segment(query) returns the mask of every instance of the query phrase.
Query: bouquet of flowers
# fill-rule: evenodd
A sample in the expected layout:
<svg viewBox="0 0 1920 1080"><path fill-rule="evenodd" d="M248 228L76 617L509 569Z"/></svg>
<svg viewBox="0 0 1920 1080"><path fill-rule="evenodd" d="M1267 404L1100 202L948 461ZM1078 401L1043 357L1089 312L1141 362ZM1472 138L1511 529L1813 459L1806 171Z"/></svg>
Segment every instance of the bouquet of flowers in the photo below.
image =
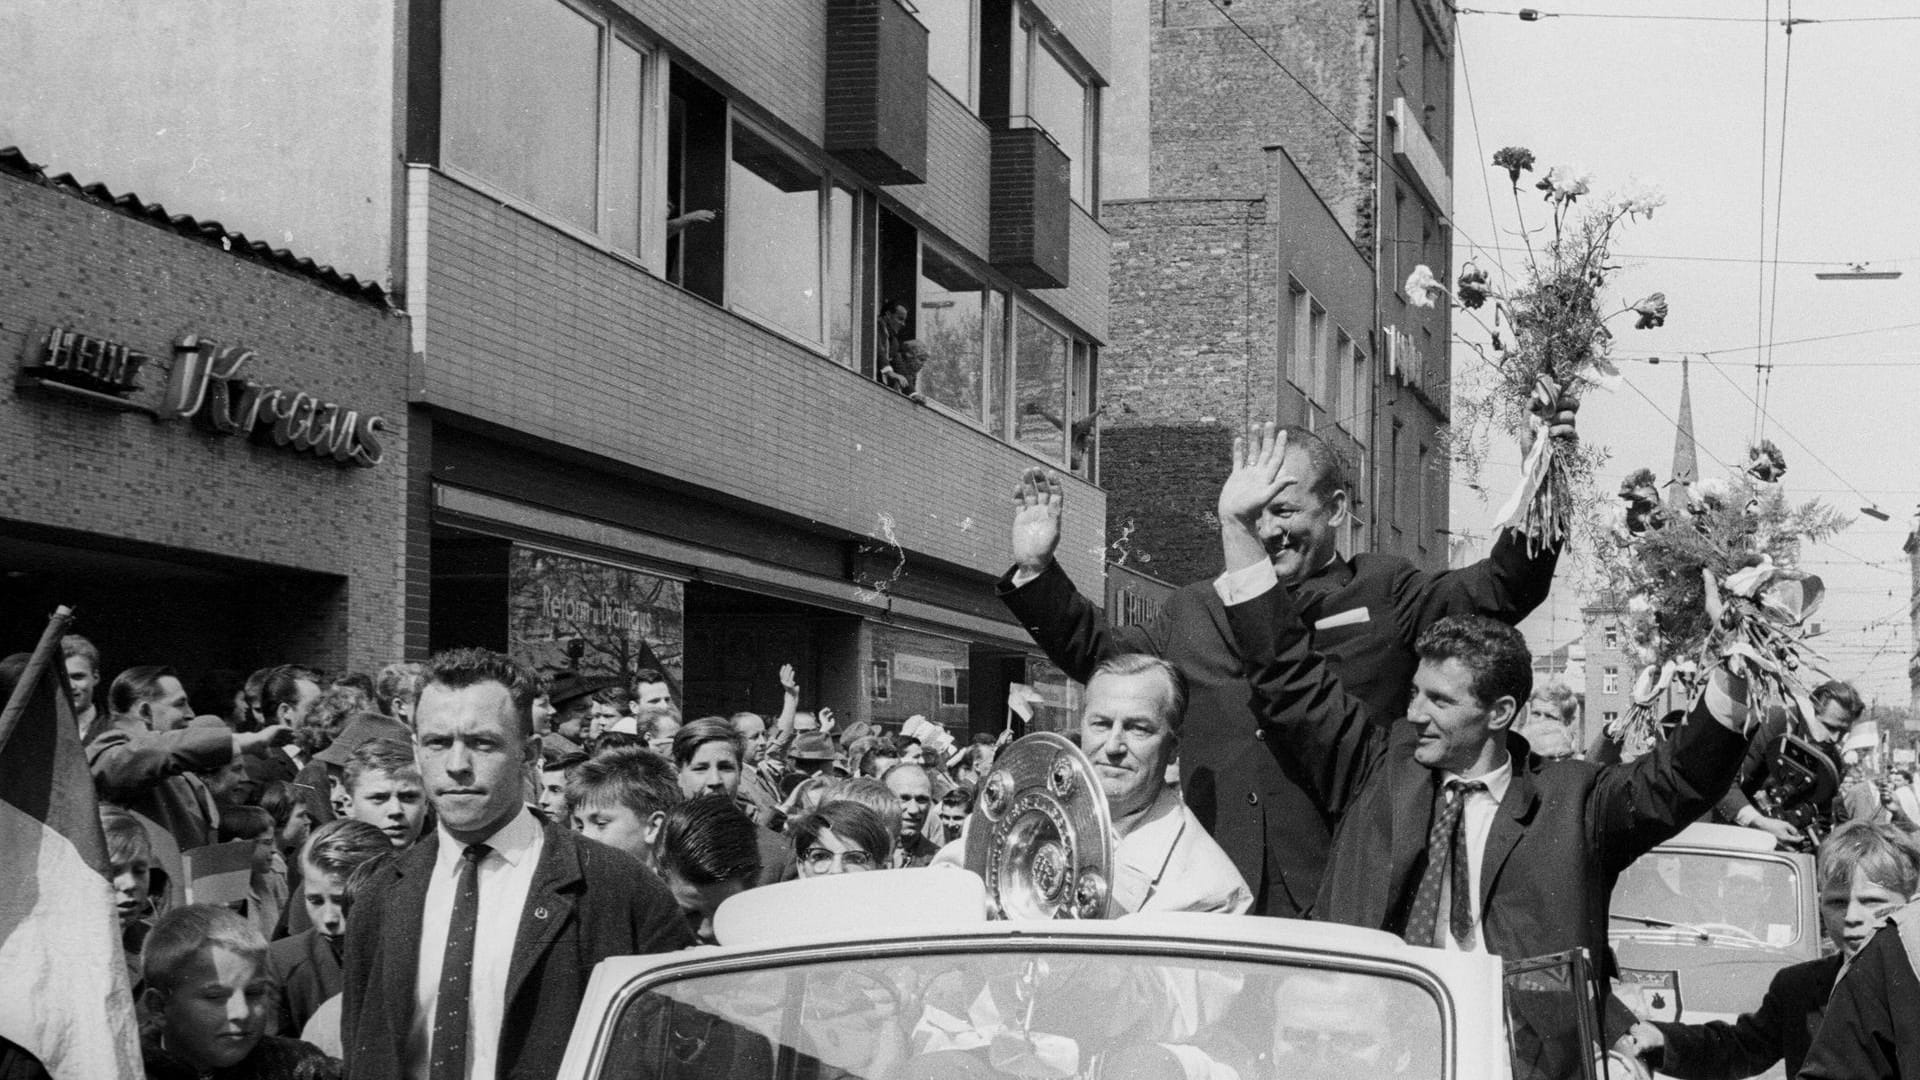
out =
<svg viewBox="0 0 1920 1080"><path fill-rule="evenodd" d="M1776 481L1786 470L1784 458L1770 442L1753 448L1748 468L1732 477L1702 481L1661 502L1652 472L1642 468L1629 476L1620 491L1626 505L1620 524L1599 553L1609 572L1608 592L1624 598L1635 658L1644 666L1630 708L1620 721L1624 735L1644 737L1652 735L1651 701L1675 671L1704 670L1722 657L1748 680L1750 702L1794 701L1803 707L1796 711L1816 723L1800 672L1806 665L1805 625L1824 599L1822 579L1795 567L1803 546L1833 536L1850 522L1819 500L1791 504Z"/></svg>
<svg viewBox="0 0 1920 1080"><path fill-rule="evenodd" d="M1509 173L1528 254L1523 279L1502 293L1484 269L1469 261L1460 273L1455 296L1460 307L1473 314L1491 304L1491 321L1481 320L1487 343L1468 341L1497 371L1495 383L1484 400L1456 401L1455 442L1478 439L1478 429L1496 425L1518 436L1524 449L1523 482L1499 514L1499 524L1523 531L1532 550L1563 542L1578 511L1591 501L1592 474L1602 456L1571 441L1546 438L1560 416L1572 413L1586 389L1619 378L1609 356L1613 334L1606 324L1620 315L1633 314L1638 330L1662 326L1668 311L1665 295L1658 292L1607 313L1604 298L1614 237L1622 222L1648 216L1664 201L1656 194L1643 193L1575 206L1591 192L1590 177L1556 166L1534 185L1549 206L1549 223L1529 229L1519 203L1520 173L1533 169L1533 153L1522 147L1504 147L1492 162ZM1407 292L1416 306L1430 306L1448 296L1428 267L1419 266L1407 281ZM1533 238L1550 229L1550 237L1537 249Z"/></svg>

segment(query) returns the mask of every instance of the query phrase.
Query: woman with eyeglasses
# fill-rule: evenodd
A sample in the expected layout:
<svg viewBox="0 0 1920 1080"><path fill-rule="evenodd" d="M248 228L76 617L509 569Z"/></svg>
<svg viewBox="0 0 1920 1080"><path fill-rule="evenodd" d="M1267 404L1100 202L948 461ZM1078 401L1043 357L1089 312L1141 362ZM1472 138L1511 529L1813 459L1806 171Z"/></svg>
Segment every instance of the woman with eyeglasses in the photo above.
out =
<svg viewBox="0 0 1920 1080"><path fill-rule="evenodd" d="M892 853L892 833L882 815L862 804L845 800L832 800L790 822L787 830L792 839L800 876L808 877L861 872L887 865Z"/></svg>

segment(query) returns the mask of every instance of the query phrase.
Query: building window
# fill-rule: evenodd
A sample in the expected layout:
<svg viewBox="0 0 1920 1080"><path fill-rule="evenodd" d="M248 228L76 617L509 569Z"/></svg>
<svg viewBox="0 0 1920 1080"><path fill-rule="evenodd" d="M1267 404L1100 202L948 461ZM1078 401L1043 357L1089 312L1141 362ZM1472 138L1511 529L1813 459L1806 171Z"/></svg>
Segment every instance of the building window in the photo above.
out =
<svg viewBox="0 0 1920 1080"><path fill-rule="evenodd" d="M922 249L916 337L928 355L919 376L918 389L928 398L974 421L985 422L985 403L993 395L992 372L986 361L988 341L1001 331L989 320L989 308L1003 312L1005 304L993 301L991 291L953 260L930 246Z"/></svg>
<svg viewBox="0 0 1920 1080"><path fill-rule="evenodd" d="M445 0L442 10L442 160L450 168L638 258L645 241L643 128L652 54L618 37L609 25L557 0Z"/></svg>
<svg viewBox="0 0 1920 1080"><path fill-rule="evenodd" d="M1430 492L1429 472L1430 468L1428 447L1423 444L1417 446L1415 495L1417 504L1416 511L1416 545L1423 553L1429 547L1433 533L1432 521L1429 514Z"/></svg>
<svg viewBox="0 0 1920 1080"><path fill-rule="evenodd" d="M1096 466L1099 412L1094 403L1098 400L1097 369L1094 346L1087 342L1075 339L1072 345L1072 365L1069 384L1070 408L1074 420L1070 427L1069 469L1077 475L1094 481L1098 472Z"/></svg>
<svg viewBox="0 0 1920 1080"><path fill-rule="evenodd" d="M942 664L938 669L937 700L941 706L955 706L967 704L960 691L960 672L955 666Z"/></svg>
<svg viewBox="0 0 1920 1080"><path fill-rule="evenodd" d="M1311 327L1310 312L1312 305L1309 295L1298 283L1290 282L1288 324L1291 328L1290 346L1287 352L1286 377L1295 389L1306 395L1311 385L1310 360L1311 355L1310 332Z"/></svg>
<svg viewBox="0 0 1920 1080"><path fill-rule="evenodd" d="M1015 441L1036 454L1056 460L1065 458L1067 415L1066 387L1068 354L1068 338L1023 307L1016 317L1014 366L1016 413L1013 419Z"/></svg>
<svg viewBox="0 0 1920 1080"><path fill-rule="evenodd" d="M1618 647L1620 636L1619 628L1614 625L1607 625L1603 630L1604 648L1613 649Z"/></svg>
<svg viewBox="0 0 1920 1080"><path fill-rule="evenodd" d="M1327 371L1323 383L1327 409L1332 423L1344 430L1351 432L1352 412L1347 386L1347 374L1351 368L1354 343L1346 332L1336 328L1334 348L1328 356Z"/></svg>
<svg viewBox="0 0 1920 1080"><path fill-rule="evenodd" d="M823 182L820 173L784 151L752 127L736 121L733 126L726 223L727 298L730 307L812 344L823 344L822 241Z"/></svg>
<svg viewBox="0 0 1920 1080"><path fill-rule="evenodd" d="M1030 123L1043 128L1070 160L1070 188L1073 200L1092 214L1098 207L1097 167L1098 155L1098 91L1072 71L1024 14L1016 8L1013 47L1011 116L1015 124Z"/></svg>
<svg viewBox="0 0 1920 1080"><path fill-rule="evenodd" d="M884 657L875 657L869 661L869 696L872 701L890 701L892 682L890 660Z"/></svg>
<svg viewBox="0 0 1920 1080"><path fill-rule="evenodd" d="M1603 669L1602 692L1610 694L1618 693L1620 688L1619 668L1610 666Z"/></svg>
<svg viewBox="0 0 1920 1080"><path fill-rule="evenodd" d="M1326 311L1316 302L1310 302L1307 344L1309 350L1307 360L1309 382L1307 394L1312 404L1310 428L1318 430L1327 420L1327 402L1325 380L1327 368L1328 322Z"/></svg>
<svg viewBox="0 0 1920 1080"><path fill-rule="evenodd" d="M1618 718L1618 712L1614 711L1604 711L1602 715L1603 724L1609 727L1613 726Z"/></svg>
<svg viewBox="0 0 1920 1080"><path fill-rule="evenodd" d="M979 0L921 0L915 12L928 31L928 71L935 81L971 110L977 110L980 37Z"/></svg>
<svg viewBox="0 0 1920 1080"><path fill-rule="evenodd" d="M1347 430L1362 447L1371 442L1373 403L1373 387L1366 355L1356 348L1353 353L1348 382L1348 416Z"/></svg>

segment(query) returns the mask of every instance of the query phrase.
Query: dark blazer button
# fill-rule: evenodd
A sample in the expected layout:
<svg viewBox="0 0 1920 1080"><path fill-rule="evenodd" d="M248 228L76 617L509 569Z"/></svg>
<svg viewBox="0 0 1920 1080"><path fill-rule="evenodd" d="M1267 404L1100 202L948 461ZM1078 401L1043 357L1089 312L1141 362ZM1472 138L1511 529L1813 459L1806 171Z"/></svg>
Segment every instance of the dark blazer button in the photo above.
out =
<svg viewBox="0 0 1920 1080"><path fill-rule="evenodd" d="M1247 798L1250 805L1259 805L1259 797L1257 793L1253 792L1249 792Z"/></svg>

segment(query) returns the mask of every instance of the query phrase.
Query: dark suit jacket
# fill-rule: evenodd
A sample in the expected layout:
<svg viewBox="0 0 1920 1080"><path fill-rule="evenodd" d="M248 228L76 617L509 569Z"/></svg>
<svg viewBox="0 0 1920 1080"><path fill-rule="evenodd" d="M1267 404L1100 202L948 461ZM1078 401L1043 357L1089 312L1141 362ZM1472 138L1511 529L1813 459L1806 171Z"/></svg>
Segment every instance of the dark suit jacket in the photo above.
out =
<svg viewBox="0 0 1920 1080"><path fill-rule="evenodd" d="M333 947L316 929L310 929L272 942L268 951L268 968L277 988L276 1033L297 1039L309 1020L324 1001L342 991L342 967ZM296 895L288 906L305 906Z"/></svg>
<svg viewBox="0 0 1920 1080"><path fill-rule="evenodd" d="M1508 736L1514 774L1485 844L1480 884L1481 931L1489 952L1511 960L1585 947L1594 960L1596 975L1607 944L1609 897L1617 876L1635 859L1709 810L1731 783L1747 740L1719 724L1701 704L1673 737L1630 765L1598 766L1576 760L1548 761L1532 757L1523 738ZM1289 594L1279 587L1228 610L1233 630L1249 655L1269 658L1254 676L1255 695L1275 749L1303 763L1327 812L1339 817L1314 917L1404 934L1412 900L1421 878L1440 774L1413 760L1419 729L1407 722L1383 729L1369 722L1364 704L1343 693L1331 667L1313 652Z"/></svg>
<svg viewBox="0 0 1920 1080"><path fill-rule="evenodd" d="M1807 1053L1800 1075L1807 1080L1920 1080L1920 1025L1913 1021L1920 1012L1920 912L1920 907L1910 904L1899 912L1863 947L1834 986L1826 1014Z"/></svg>
<svg viewBox="0 0 1920 1080"><path fill-rule="evenodd" d="M1759 1008L1731 1023L1716 1021L1701 1024L1657 1023L1666 1044L1659 1067L1662 1074L1684 1080L1731 1080L1758 1075L1784 1059L1787 1077L1796 1077L1821 1022L1843 958L1837 954L1793 965L1777 971Z"/></svg>
<svg viewBox="0 0 1920 1080"><path fill-rule="evenodd" d="M1291 916L1305 914L1319 886L1332 824L1304 789L1295 764L1263 748L1242 662L1212 582L1197 582L1175 592L1154 622L1142 627L1109 627L1056 565L1017 590L1003 577L998 593L1043 650L1072 678L1084 683L1103 659L1137 651L1165 657L1184 674L1190 691L1180 746L1181 782L1188 805L1255 890L1259 914ZM1525 542L1506 532L1486 560L1456 571L1424 573L1399 557L1369 554L1334 562L1296 589L1307 626L1331 622L1310 631L1310 640L1344 684L1383 724L1403 714L1414 667L1413 642L1428 625L1447 615L1474 612L1516 623L1545 599L1558 555L1553 550L1528 558Z"/></svg>
<svg viewBox="0 0 1920 1080"><path fill-rule="evenodd" d="M592 968L607 957L673 951L695 942L667 886L631 856L549 824L544 826L545 845L527 898L513 950L497 1061L501 1080L546 1080L558 1071ZM440 841L436 830L379 874L356 902L347 931L342 1033L349 1079L401 1078L413 1015L423 906Z"/></svg>

